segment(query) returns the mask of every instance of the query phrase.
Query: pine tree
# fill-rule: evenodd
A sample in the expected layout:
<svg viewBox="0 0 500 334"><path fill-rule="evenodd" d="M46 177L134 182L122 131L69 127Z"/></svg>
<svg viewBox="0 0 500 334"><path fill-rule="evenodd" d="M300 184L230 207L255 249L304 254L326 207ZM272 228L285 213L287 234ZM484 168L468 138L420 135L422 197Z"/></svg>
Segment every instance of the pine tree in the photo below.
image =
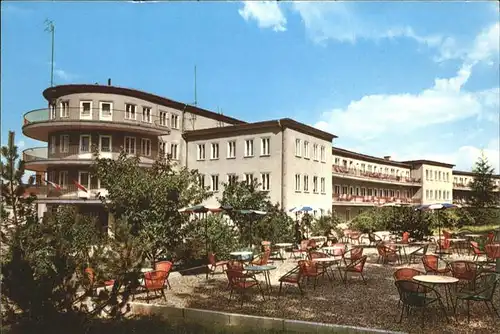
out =
<svg viewBox="0 0 500 334"><path fill-rule="evenodd" d="M477 208L483 208L496 206L499 201L498 195L495 192L495 186L493 178L494 168L490 165L486 156L485 156L483 152L476 162L474 168L473 167L474 178L470 185L472 190L468 205Z"/></svg>

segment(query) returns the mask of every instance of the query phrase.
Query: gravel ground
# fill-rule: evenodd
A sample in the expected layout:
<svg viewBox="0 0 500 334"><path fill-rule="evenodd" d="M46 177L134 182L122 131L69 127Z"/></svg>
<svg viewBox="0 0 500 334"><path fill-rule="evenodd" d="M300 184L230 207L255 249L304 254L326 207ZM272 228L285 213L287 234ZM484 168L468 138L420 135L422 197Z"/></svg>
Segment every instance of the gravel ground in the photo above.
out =
<svg viewBox="0 0 500 334"><path fill-rule="evenodd" d="M307 286L305 296L301 297L296 286L290 286L279 298L277 294L279 287L278 278L296 265L296 260L288 259L284 262L274 261L278 268L271 272L272 293L264 302L256 290L249 294L242 307L238 296L228 303L229 293L227 286L227 279L223 273L216 274L206 282L204 274L196 276L182 276L177 273L172 273L169 280L173 290L166 291L167 299L166 303L162 298L153 299L152 303L165 304L170 306L196 308L254 315L357 326L417 333L500 333L500 319L492 317L483 303L471 303L471 320L468 324L464 307L458 309L459 314L456 320L451 316L449 325L439 311L431 307L425 314L425 328L421 329L421 312L417 311L404 318L401 324L397 323L400 314L399 299L392 275L395 270L409 265L377 265L377 256L375 248L365 248L364 254L369 256L365 269L366 286L357 274L349 278L347 286L339 279L338 270L334 282L329 282L327 278L320 280L314 292L312 282ZM494 305L500 310L500 289L497 288ZM410 266L423 271L422 263L417 263ZM138 295L135 300L143 300L146 295ZM467 255L453 258L470 259ZM263 280L263 276L259 274L258 278Z"/></svg>

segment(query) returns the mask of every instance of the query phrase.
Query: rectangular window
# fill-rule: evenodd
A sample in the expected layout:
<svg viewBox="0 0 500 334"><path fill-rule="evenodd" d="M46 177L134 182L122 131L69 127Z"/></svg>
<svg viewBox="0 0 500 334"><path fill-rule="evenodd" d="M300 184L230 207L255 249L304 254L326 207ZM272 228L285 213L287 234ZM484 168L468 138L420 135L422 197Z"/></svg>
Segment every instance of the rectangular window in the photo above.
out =
<svg viewBox="0 0 500 334"><path fill-rule="evenodd" d="M227 144L227 158L235 158L236 152L236 141L229 141Z"/></svg>
<svg viewBox="0 0 500 334"><path fill-rule="evenodd" d="M205 188L205 176L206 175L200 174L198 178L199 184L200 187Z"/></svg>
<svg viewBox="0 0 500 334"><path fill-rule="evenodd" d="M108 102L100 102L100 109L101 117L108 118L112 116L112 103Z"/></svg>
<svg viewBox="0 0 500 334"><path fill-rule="evenodd" d="M324 162L326 161L326 157L325 148L326 147L322 146L321 145L320 152L321 161Z"/></svg>
<svg viewBox="0 0 500 334"><path fill-rule="evenodd" d="M253 179L253 174L249 173L246 173L245 176L245 181L247 185L248 185L252 184L254 177Z"/></svg>
<svg viewBox="0 0 500 334"><path fill-rule="evenodd" d="M254 154L253 139L250 139L245 141L245 157L252 157Z"/></svg>
<svg viewBox="0 0 500 334"><path fill-rule="evenodd" d="M321 193L324 193L322 194L326 193L326 184L325 179L323 176L320 181L321 191Z"/></svg>
<svg viewBox="0 0 500 334"><path fill-rule="evenodd" d="M339 185L335 185L334 188L334 194L340 194L340 187Z"/></svg>
<svg viewBox="0 0 500 334"><path fill-rule="evenodd" d="M315 144L313 146L313 160L317 161L318 159L318 146L319 145Z"/></svg>
<svg viewBox="0 0 500 334"><path fill-rule="evenodd" d="M166 156L166 155L168 151L168 143L164 141L160 140L159 139L158 145L158 149L160 157L161 156Z"/></svg>
<svg viewBox="0 0 500 334"><path fill-rule="evenodd" d="M219 189L219 176L217 175L211 175L211 189L213 192L217 192Z"/></svg>
<svg viewBox="0 0 500 334"><path fill-rule="evenodd" d="M52 154L56 153L57 140L56 136L51 136L50 145L50 151Z"/></svg>
<svg viewBox="0 0 500 334"><path fill-rule="evenodd" d="M59 178L58 183L62 188L66 188L66 187L68 184L68 171L60 171L59 174Z"/></svg>
<svg viewBox="0 0 500 334"><path fill-rule="evenodd" d="M89 135L81 135L80 138L80 153L89 153L91 149L91 136Z"/></svg>
<svg viewBox="0 0 500 334"><path fill-rule="evenodd" d="M171 128L175 129L179 129L179 116L175 114L171 114Z"/></svg>
<svg viewBox="0 0 500 334"><path fill-rule="evenodd" d="M151 108L149 107L143 107L142 110L142 122L152 123L152 115Z"/></svg>
<svg viewBox="0 0 500 334"><path fill-rule="evenodd" d="M427 189L425 193L425 198L428 199L429 199L429 190Z"/></svg>
<svg viewBox="0 0 500 334"><path fill-rule="evenodd" d="M90 189L90 179L91 179L88 171L79 171L79 176L78 183L79 183L88 189Z"/></svg>
<svg viewBox="0 0 500 334"><path fill-rule="evenodd" d="M309 159L310 155L309 154L309 143L308 141L304 141L304 153L303 151L304 158Z"/></svg>
<svg viewBox="0 0 500 334"><path fill-rule="evenodd" d="M125 119L128 120L136 120L136 105L130 104L125 104Z"/></svg>
<svg viewBox="0 0 500 334"><path fill-rule="evenodd" d="M135 155L136 153L136 138L134 137L130 137L126 136L124 139L124 147L125 153Z"/></svg>
<svg viewBox="0 0 500 334"><path fill-rule="evenodd" d="M347 195L348 193L348 187L346 186L342 186L342 193L343 195Z"/></svg>
<svg viewBox="0 0 500 334"><path fill-rule="evenodd" d="M69 153L69 135L61 135L60 138L60 152L63 153Z"/></svg>
<svg viewBox="0 0 500 334"><path fill-rule="evenodd" d="M270 138L261 138L261 156L269 156L270 154Z"/></svg>
<svg viewBox="0 0 500 334"><path fill-rule="evenodd" d="M211 143L211 158L212 160L219 159L219 144L217 143Z"/></svg>
<svg viewBox="0 0 500 334"><path fill-rule="evenodd" d="M308 192L309 190L309 184L308 180L309 180L307 175L304 175L303 179L304 185L303 183L304 191L304 192Z"/></svg>
<svg viewBox="0 0 500 334"><path fill-rule="evenodd" d="M237 181L237 175L235 174L227 174L227 183L230 185L232 185L236 183Z"/></svg>
<svg viewBox="0 0 500 334"><path fill-rule="evenodd" d="M318 178L317 176L313 176L313 193L318 193Z"/></svg>
<svg viewBox="0 0 500 334"><path fill-rule="evenodd" d="M60 104L60 117L63 118L68 118L69 116L69 101L62 101Z"/></svg>
<svg viewBox="0 0 500 334"><path fill-rule="evenodd" d="M295 191L297 192L301 191L301 181L300 174L296 174L295 177Z"/></svg>
<svg viewBox="0 0 500 334"><path fill-rule="evenodd" d="M49 119L51 120L56 119L56 106L53 104L49 104Z"/></svg>
<svg viewBox="0 0 500 334"><path fill-rule="evenodd" d="M91 117L92 103L91 101L81 101L80 104L80 113L81 117Z"/></svg>
<svg viewBox="0 0 500 334"><path fill-rule="evenodd" d="M178 144L172 143L170 149L170 155L172 160L177 160L179 159Z"/></svg>
<svg viewBox="0 0 500 334"><path fill-rule="evenodd" d="M111 152L112 150L111 136L106 136L103 135L99 136L99 151L102 152Z"/></svg>
<svg viewBox="0 0 500 334"><path fill-rule="evenodd" d="M300 139L296 139L295 144L295 154L297 157L301 157L301 141Z"/></svg>
<svg viewBox="0 0 500 334"><path fill-rule="evenodd" d="M150 139L142 138L141 141L141 154L144 156L151 156L151 141Z"/></svg>
<svg viewBox="0 0 500 334"><path fill-rule="evenodd" d="M361 196L366 196L366 188L361 188Z"/></svg>
<svg viewBox="0 0 500 334"><path fill-rule="evenodd" d="M159 114L159 125L162 126L167 127L168 125L168 113L164 111L160 111Z"/></svg>
<svg viewBox="0 0 500 334"><path fill-rule="evenodd" d="M269 191L270 189L270 174L268 173L261 173L261 186L263 191Z"/></svg>
<svg viewBox="0 0 500 334"><path fill-rule="evenodd" d="M197 160L205 160L206 156L205 151L205 144L198 144L197 147Z"/></svg>

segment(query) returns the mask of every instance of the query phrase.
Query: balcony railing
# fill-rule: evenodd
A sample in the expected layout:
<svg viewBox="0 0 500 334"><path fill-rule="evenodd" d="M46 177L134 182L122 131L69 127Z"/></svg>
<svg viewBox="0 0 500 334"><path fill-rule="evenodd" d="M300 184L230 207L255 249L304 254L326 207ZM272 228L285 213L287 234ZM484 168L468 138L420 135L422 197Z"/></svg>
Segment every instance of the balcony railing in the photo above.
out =
<svg viewBox="0 0 500 334"><path fill-rule="evenodd" d="M409 178L410 177L390 175L382 173L364 171L353 168L349 168L337 165L333 165L332 168L333 173L341 175L347 175L365 179L370 180L375 180L389 182L395 182L415 184L420 184L421 179Z"/></svg>
<svg viewBox="0 0 500 334"><path fill-rule="evenodd" d="M26 163L38 161L80 160L89 160L94 158L93 149L99 149L97 145L86 146L74 145L70 145L68 146L59 146L55 147L54 152L47 147L38 147L26 149L23 152L23 159ZM112 150L108 147L100 150L99 155L102 158L111 158L115 159L119 156L121 147L113 147ZM149 161L146 159L155 159L157 155L157 150L152 151L150 148L150 154L149 156L140 150L138 150L139 146L136 145L136 151L130 151L130 154L136 154L142 158L141 161Z"/></svg>
<svg viewBox="0 0 500 334"><path fill-rule="evenodd" d="M453 187L458 188L468 188L470 187L470 183L466 184L462 183L453 183Z"/></svg>
<svg viewBox="0 0 500 334"><path fill-rule="evenodd" d="M103 110L100 108L93 108L84 110L81 108L57 108L46 108L38 109L27 112L24 116L24 126L41 122L67 122L90 121L103 122L126 123L131 125L152 128L158 128L164 130L168 133L169 130L173 124L173 128L178 128L180 124L178 116L174 119L175 125L165 112L165 116L154 115L153 109L148 113L143 113L142 110L138 110L134 113L118 109Z"/></svg>
<svg viewBox="0 0 500 334"><path fill-rule="evenodd" d="M37 197L50 198L73 199L79 198L92 199L96 199L98 194L102 195L106 195L106 190L102 189L96 184L84 185L88 191L86 192L81 190L77 188L75 184L71 183L60 185L62 189L57 189L50 185L39 184L31 186L26 189L26 193L36 195Z"/></svg>
<svg viewBox="0 0 500 334"><path fill-rule="evenodd" d="M391 203L400 204L409 204L420 203L420 199L404 198L391 197L377 196L362 196L342 194L334 194L332 198L334 202L340 202L358 204L365 204L369 205L371 204L375 205L379 205Z"/></svg>

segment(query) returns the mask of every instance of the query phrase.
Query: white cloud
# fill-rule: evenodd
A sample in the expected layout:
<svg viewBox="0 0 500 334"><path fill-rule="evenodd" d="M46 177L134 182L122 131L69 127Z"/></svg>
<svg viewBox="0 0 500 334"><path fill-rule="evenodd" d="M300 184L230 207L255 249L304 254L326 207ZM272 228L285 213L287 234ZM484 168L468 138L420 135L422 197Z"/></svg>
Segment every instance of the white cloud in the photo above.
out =
<svg viewBox="0 0 500 334"><path fill-rule="evenodd" d="M15 144L19 149L21 149L25 147L25 142L23 140L21 140L19 141Z"/></svg>
<svg viewBox="0 0 500 334"><path fill-rule="evenodd" d="M271 28L275 31L286 31L286 25L287 21L282 11L277 2L271 1L243 1L243 8L239 9L238 12L246 21L255 20L260 28Z"/></svg>
<svg viewBox="0 0 500 334"><path fill-rule="evenodd" d="M54 69L54 75L61 79L61 80L66 81L71 81L74 77L75 76L71 74L64 70L55 68L57 69Z"/></svg>
<svg viewBox="0 0 500 334"><path fill-rule="evenodd" d="M416 94L407 93L368 95L353 101L343 108L335 108L323 113L315 126L319 128L339 135L339 141L345 142L348 146L355 146L364 153L382 155L387 154L387 150L396 150L391 154L396 160L429 159L456 164L458 169L469 170L477 159L482 148L498 174L500 154L498 138L499 134L494 129L500 118L500 87L494 87L478 91L467 91L463 88L471 76L474 66L480 62L488 62L499 55L498 44L498 22L483 31L477 36L469 49L464 49L462 56L463 64L456 74L449 78L437 78L431 87ZM474 137L475 143L490 138L489 144L479 147L465 143ZM466 128L449 128L459 121L467 121ZM444 138L442 133L450 133L450 129L455 135ZM440 130L436 132L431 131L433 125L438 125ZM455 144L460 138L461 144ZM441 150L447 153L436 153ZM484 130L486 126L490 132Z"/></svg>
<svg viewBox="0 0 500 334"><path fill-rule="evenodd" d="M376 23L365 17L360 17L353 8L357 4L345 2L294 2L292 7L300 16L310 38L316 43L323 44L328 40L335 40L341 42L355 43L359 39L365 39L378 41L383 39L406 38L413 39L418 43L426 45L430 47L437 47L441 45L445 42L453 44L453 40L445 40L442 36L436 35L421 35L416 33L413 28L407 26L393 25L383 25Z"/></svg>

